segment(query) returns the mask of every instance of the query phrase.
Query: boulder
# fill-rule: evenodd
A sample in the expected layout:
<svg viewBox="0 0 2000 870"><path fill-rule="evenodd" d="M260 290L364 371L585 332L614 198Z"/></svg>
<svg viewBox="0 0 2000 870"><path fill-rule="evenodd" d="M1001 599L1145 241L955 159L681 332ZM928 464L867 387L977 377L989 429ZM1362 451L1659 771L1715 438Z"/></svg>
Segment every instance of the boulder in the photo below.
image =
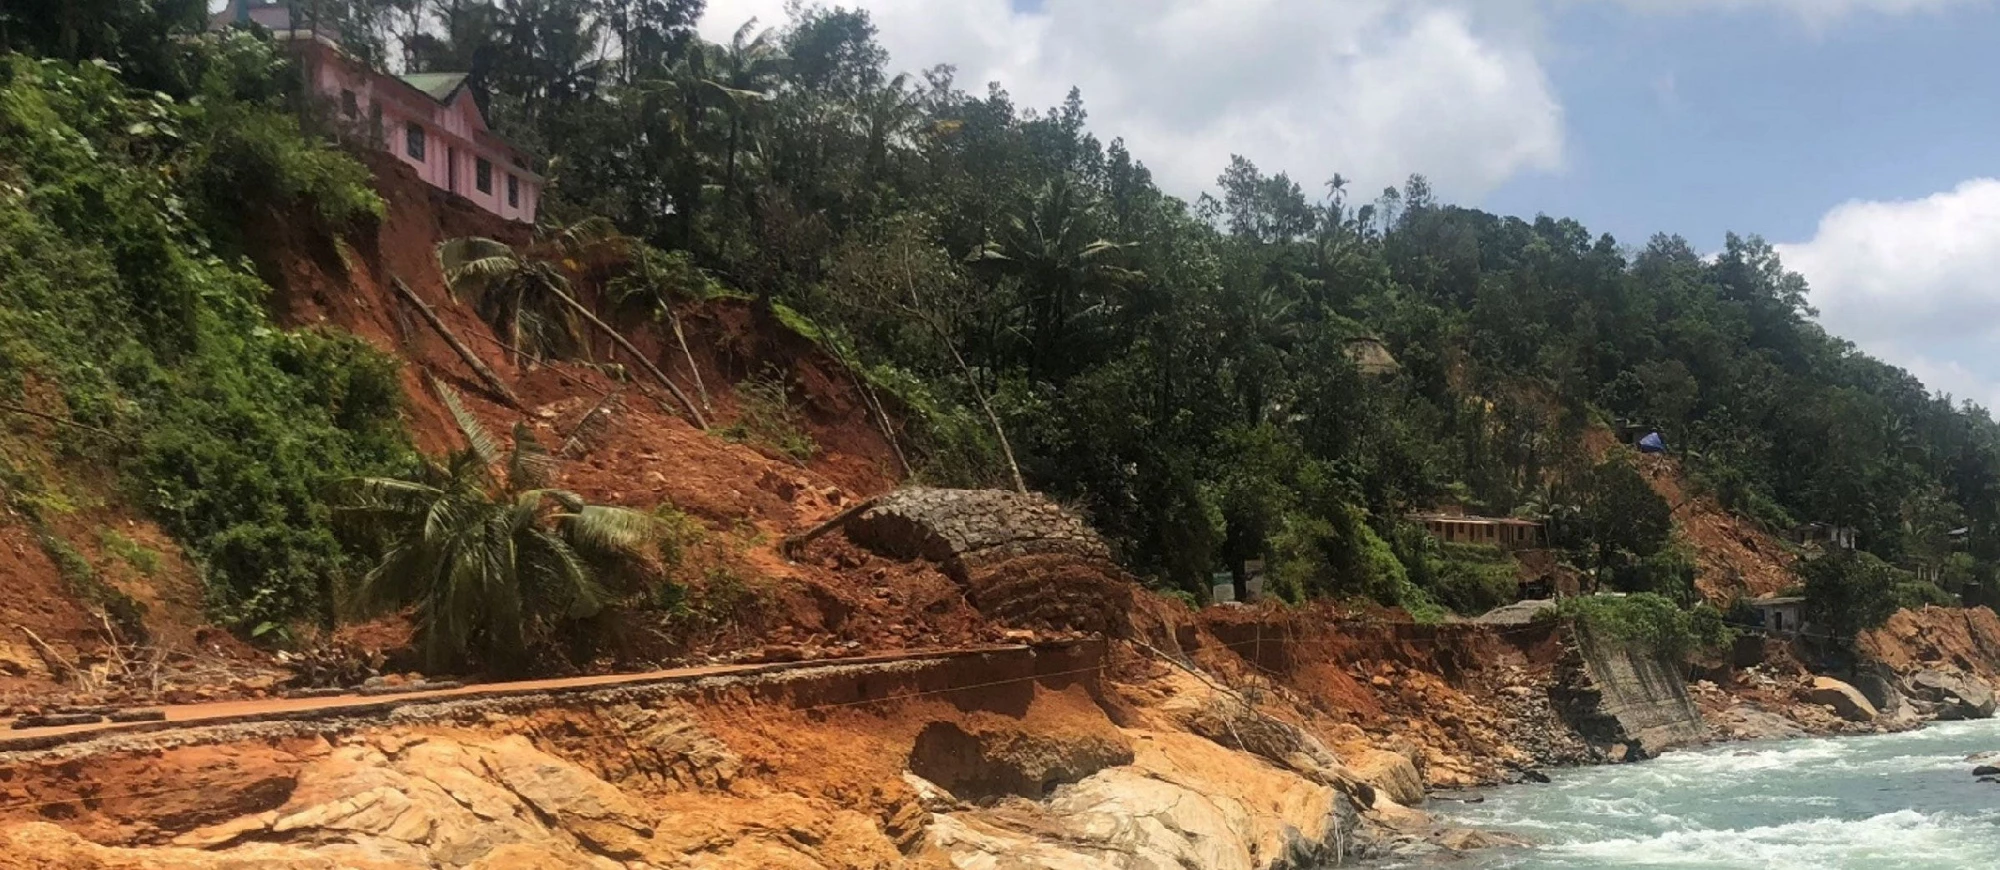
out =
<svg viewBox="0 0 2000 870"><path fill-rule="evenodd" d="M1943 720L1976 719L1992 718L1996 704L1992 690L1982 682L1973 678L1937 670L1921 670L1910 676L1908 683L1909 695L1936 706L1936 718Z"/></svg>
<svg viewBox="0 0 2000 870"><path fill-rule="evenodd" d="M1154 731L1136 742L1132 764L1103 769L1060 789L1043 801L1008 800L934 815L923 833L929 845L949 863L944 866L1001 870L1155 870L1196 867L1205 870L1268 870L1275 867L1347 866L1367 846L1354 805L1340 790L1192 734ZM1384 802L1379 806L1419 816Z"/></svg>
<svg viewBox="0 0 2000 870"><path fill-rule="evenodd" d="M1414 806L1426 799L1422 779L1411 760L1400 753L1376 749L1369 749L1358 752L1348 753L1342 759L1349 770L1363 781L1374 787L1375 791L1404 806Z"/></svg>
<svg viewBox="0 0 2000 870"><path fill-rule="evenodd" d="M1519 847L1531 845L1530 841L1520 837L1504 833L1465 828L1450 828L1439 833L1434 841L1445 848L1455 852L1463 852L1493 848Z"/></svg>
<svg viewBox="0 0 2000 870"><path fill-rule="evenodd" d="M931 722L918 734L907 763L908 771L961 799L972 800L1009 795L1038 799L1046 797L1058 786L1076 782L1106 768L1129 764L1133 759L1133 746L1123 734L1110 727L1055 736L1033 731L1010 722L990 722L965 726L952 721Z"/></svg>
<svg viewBox="0 0 2000 870"><path fill-rule="evenodd" d="M1972 769L1972 774L1976 777L1983 777L2000 776L2000 767L1996 767L1991 765L1982 765Z"/></svg>
<svg viewBox="0 0 2000 870"><path fill-rule="evenodd" d="M1847 683L1831 677L1817 676L1804 694L1805 698L1813 703L1829 706L1844 719L1854 722L1872 722L1878 717L1879 711L1860 691Z"/></svg>

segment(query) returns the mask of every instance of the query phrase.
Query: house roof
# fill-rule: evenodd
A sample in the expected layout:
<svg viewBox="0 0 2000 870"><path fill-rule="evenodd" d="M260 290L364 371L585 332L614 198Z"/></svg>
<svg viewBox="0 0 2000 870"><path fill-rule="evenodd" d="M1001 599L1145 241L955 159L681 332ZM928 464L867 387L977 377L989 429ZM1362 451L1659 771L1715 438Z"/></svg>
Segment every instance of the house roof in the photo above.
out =
<svg viewBox="0 0 2000 870"><path fill-rule="evenodd" d="M1380 340L1370 336L1354 336L1344 340L1344 352L1360 371L1366 374L1394 374L1400 370L1400 365L1387 348Z"/></svg>
<svg viewBox="0 0 2000 870"><path fill-rule="evenodd" d="M461 72L432 72L408 74L396 77L402 81L425 93L439 103L448 103L456 91L466 84L469 74Z"/></svg>
<svg viewBox="0 0 2000 870"><path fill-rule="evenodd" d="M1534 521L1515 518L1499 518L1454 514L1413 514L1410 519L1421 521L1434 521L1517 526L1531 526L1540 527L1542 523Z"/></svg>
<svg viewBox="0 0 2000 870"><path fill-rule="evenodd" d="M1805 599L1801 596L1779 596L1767 598L1753 599L1747 602L1754 607L1770 607L1792 605L1803 603Z"/></svg>

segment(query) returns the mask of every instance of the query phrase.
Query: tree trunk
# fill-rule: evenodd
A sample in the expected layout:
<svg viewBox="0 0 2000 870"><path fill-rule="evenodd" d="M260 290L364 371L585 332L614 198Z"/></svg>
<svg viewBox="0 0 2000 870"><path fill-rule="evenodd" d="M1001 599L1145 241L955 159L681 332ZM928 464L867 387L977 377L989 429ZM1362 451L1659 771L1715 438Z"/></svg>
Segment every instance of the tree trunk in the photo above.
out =
<svg viewBox="0 0 2000 870"><path fill-rule="evenodd" d="M724 190L724 202L732 201L735 187L737 155L741 128L741 118L732 115L731 130L727 148L728 151Z"/></svg>
<svg viewBox="0 0 2000 870"><path fill-rule="evenodd" d="M685 409L691 422L704 431L708 429L709 425L699 408L650 360L612 327L594 314L569 294L550 288L559 299L578 313L625 351L667 389L670 393Z"/></svg>
<svg viewBox="0 0 2000 870"><path fill-rule="evenodd" d="M913 276L910 272L905 250L905 267L906 287L911 299L910 313L922 321L935 332L952 356L974 394L976 400L996 435L1017 492L1027 493L1028 489L1000 420L991 407L986 395L969 366L958 351L948 331L926 311L917 292Z"/></svg>
<svg viewBox="0 0 2000 870"><path fill-rule="evenodd" d="M704 409L711 409L709 394L705 388L705 384L686 340L680 320L669 304L663 300L662 304L667 307L670 322L678 343L688 363Z"/></svg>
<svg viewBox="0 0 2000 870"><path fill-rule="evenodd" d="M925 318L946 346L971 388L980 407L997 437L1017 492L1025 494L1028 490L1001 422L991 407L984 390L946 332L937 324Z"/></svg>
<svg viewBox="0 0 2000 870"><path fill-rule="evenodd" d="M875 418L880 431L895 453L903 477L907 479L913 474L910 464L895 434L893 426L873 388L862 375L858 365L839 350L837 342L828 341L826 347L847 372L866 406Z"/></svg>
<svg viewBox="0 0 2000 870"><path fill-rule="evenodd" d="M525 410L522 402L445 324L434 310L411 290L400 278L391 277L390 281L393 288L418 311L430 326L475 373L489 390L515 410Z"/></svg>

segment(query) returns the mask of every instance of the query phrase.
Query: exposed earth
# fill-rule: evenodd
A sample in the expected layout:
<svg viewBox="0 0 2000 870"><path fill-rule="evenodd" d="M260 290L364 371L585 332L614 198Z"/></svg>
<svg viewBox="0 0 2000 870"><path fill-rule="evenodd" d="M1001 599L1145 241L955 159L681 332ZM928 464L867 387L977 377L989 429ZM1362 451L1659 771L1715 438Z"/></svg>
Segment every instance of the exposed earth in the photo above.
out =
<svg viewBox="0 0 2000 870"><path fill-rule="evenodd" d="M1373 856L1434 857L1513 841L1437 822L1420 810L1434 791L1534 779L1543 768L1630 760L1709 740L1893 730L1994 709L1988 681L2000 678L2000 620L1989 610L1901 612L1863 645L1882 668L1852 684L1812 673L1788 645L1756 643L1690 677L1674 665L1620 652L1532 614L1422 626L1396 610L1264 604L1199 608L1146 591L1118 565L1083 516L1030 494L908 488L889 427L840 362L748 299L689 303L680 314L688 351L658 324L628 324L633 343L725 424L743 414L735 384L775 369L791 387L812 458L702 430L606 346L584 363L517 364L470 311L447 294L433 252L442 239L475 234L521 241L521 231L459 206L385 158L374 163L391 212L373 243L346 254L271 221L258 223L275 308L287 325L337 324L401 358L410 426L428 452L453 447L455 426L426 379L448 382L496 432L522 422L563 458L556 483L598 502L669 512L686 532L675 572L709 606L668 617L634 608L602 621L579 673L498 686L463 675L412 675L408 623L397 616L302 639L282 655L203 625L195 569L156 526L122 512L105 482L58 468L54 427L27 422L7 444L62 484L55 528L0 515L0 688L16 729L0 734L0 866L46 868L186 867L1219 868L1309 867ZM1690 488L1672 459L1645 468L1699 559L1698 588L1713 601L1774 593L1788 584L1791 549ZM119 625L36 544L40 534L60 534L108 585L143 605L143 633ZM521 400L511 408L395 293L398 280L429 306ZM160 712L146 721L101 721L106 710Z"/></svg>

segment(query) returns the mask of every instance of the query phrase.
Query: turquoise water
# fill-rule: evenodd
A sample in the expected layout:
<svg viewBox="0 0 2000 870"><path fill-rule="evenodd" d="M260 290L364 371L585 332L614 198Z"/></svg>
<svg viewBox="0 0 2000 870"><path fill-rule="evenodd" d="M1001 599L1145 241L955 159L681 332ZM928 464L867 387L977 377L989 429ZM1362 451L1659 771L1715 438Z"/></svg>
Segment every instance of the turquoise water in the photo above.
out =
<svg viewBox="0 0 2000 870"><path fill-rule="evenodd" d="M1969 770L1982 762L1966 761L1967 754L2000 749L2000 720L1938 724L1905 734L1726 745L1698 751L1673 753L1639 764L1551 772L1553 783L1490 789L1483 804L1433 803L1426 808L1456 824L1518 833L1542 845L1529 850L1494 850L1454 866L1473 868L1866 868L2000 868L2000 784L1977 783Z"/></svg>

